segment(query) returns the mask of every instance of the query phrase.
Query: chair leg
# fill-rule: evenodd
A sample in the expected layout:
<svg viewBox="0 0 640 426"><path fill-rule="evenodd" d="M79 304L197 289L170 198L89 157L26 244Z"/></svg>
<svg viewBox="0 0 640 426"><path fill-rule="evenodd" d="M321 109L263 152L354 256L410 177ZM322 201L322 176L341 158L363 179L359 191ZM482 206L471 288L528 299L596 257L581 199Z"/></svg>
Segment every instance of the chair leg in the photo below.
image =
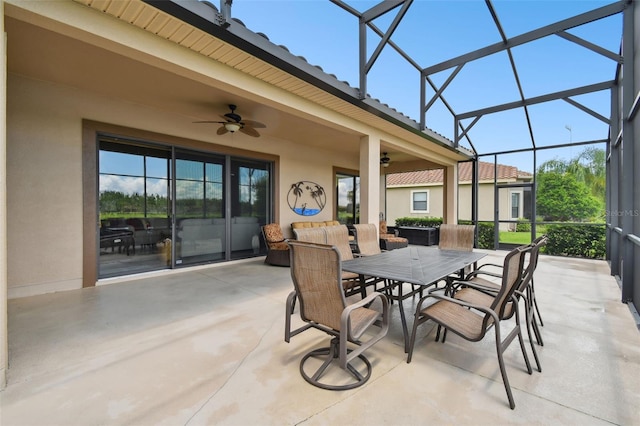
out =
<svg viewBox="0 0 640 426"><path fill-rule="evenodd" d="M499 326L498 328L497 326L493 328L496 330L496 347L499 365L503 382L507 395L509 402L510 408L513 409L515 408L515 404L509 382L504 362L502 351L502 346L500 340Z"/></svg>
<svg viewBox="0 0 640 426"><path fill-rule="evenodd" d="M533 314L529 301L525 298L524 300L525 306L526 324L527 332L530 344L536 365L539 372L542 372L541 366L535 346L533 340L531 322L534 321Z"/></svg>
<svg viewBox="0 0 640 426"><path fill-rule="evenodd" d="M532 320L531 325L533 329L538 345L545 346L536 320L536 312L538 312L537 303L535 300L535 295L533 287L533 280L527 288L527 294L528 304L531 314ZM541 318L540 318L538 313L538 318L542 324Z"/></svg>
<svg viewBox="0 0 640 426"><path fill-rule="evenodd" d="M297 292L293 291L288 295L285 307L285 341L289 344L291 336L291 317L293 314L297 297Z"/></svg>
<svg viewBox="0 0 640 426"><path fill-rule="evenodd" d="M530 287L531 289L531 297L533 305L534 305L537 316L537 318L540 324L540 326L544 326L539 310L537 302L535 295L534 285L533 278L532 278Z"/></svg>
<svg viewBox="0 0 640 426"><path fill-rule="evenodd" d="M407 363L410 363L412 358L412 354L414 346L416 335L418 325L427 320L421 319L422 303L424 299L420 299L417 305L413 323L412 331L408 346L408 348L405 342L405 346L407 353Z"/></svg>

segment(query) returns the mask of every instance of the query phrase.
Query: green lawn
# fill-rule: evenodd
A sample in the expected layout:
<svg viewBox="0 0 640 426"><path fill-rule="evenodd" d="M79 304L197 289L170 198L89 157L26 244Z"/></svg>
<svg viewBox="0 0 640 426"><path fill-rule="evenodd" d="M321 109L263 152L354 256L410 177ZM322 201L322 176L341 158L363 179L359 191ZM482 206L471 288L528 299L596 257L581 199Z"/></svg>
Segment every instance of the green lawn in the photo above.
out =
<svg viewBox="0 0 640 426"><path fill-rule="evenodd" d="M501 231L500 234L499 240L501 243L512 244L529 244L531 241L531 232L515 232ZM543 234L541 233L537 233L537 237Z"/></svg>

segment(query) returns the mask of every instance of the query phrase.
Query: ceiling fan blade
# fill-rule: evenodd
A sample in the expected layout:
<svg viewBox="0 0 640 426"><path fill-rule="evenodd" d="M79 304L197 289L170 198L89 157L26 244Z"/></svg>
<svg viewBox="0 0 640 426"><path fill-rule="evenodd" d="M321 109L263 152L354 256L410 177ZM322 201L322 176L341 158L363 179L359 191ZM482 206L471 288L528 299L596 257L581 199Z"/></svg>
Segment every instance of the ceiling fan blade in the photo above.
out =
<svg viewBox="0 0 640 426"><path fill-rule="evenodd" d="M217 121L195 121L192 123L217 123L222 124L225 122Z"/></svg>
<svg viewBox="0 0 640 426"><path fill-rule="evenodd" d="M224 125L219 127L217 131L217 135L222 135L228 132L228 131Z"/></svg>
<svg viewBox="0 0 640 426"><path fill-rule="evenodd" d="M250 126L254 128L266 128L266 125L260 122L255 121L251 120L245 120L244 119L243 124Z"/></svg>
<svg viewBox="0 0 640 426"><path fill-rule="evenodd" d="M253 137L259 137L260 135L256 130L251 127L243 126L245 127L241 127L239 131Z"/></svg>

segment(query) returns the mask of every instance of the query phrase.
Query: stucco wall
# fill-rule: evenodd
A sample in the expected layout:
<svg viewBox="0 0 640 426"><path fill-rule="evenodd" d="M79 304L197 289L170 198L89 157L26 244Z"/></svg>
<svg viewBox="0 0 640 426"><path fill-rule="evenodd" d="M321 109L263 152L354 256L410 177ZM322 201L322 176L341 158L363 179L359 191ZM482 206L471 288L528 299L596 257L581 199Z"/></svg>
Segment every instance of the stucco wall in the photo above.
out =
<svg viewBox="0 0 640 426"><path fill-rule="evenodd" d="M81 287L82 269L82 190L81 167L81 122L79 114L82 100L73 101L68 89L8 75L7 139L8 226L7 239L9 248L8 259L8 297L16 297Z"/></svg>
<svg viewBox="0 0 640 426"><path fill-rule="evenodd" d="M7 174L8 188L8 293L11 298L56 291L82 288L82 258L96 253L82 253L82 120L86 119L139 129L169 134L176 131L176 117L156 110L79 90L10 74L8 84ZM302 180L312 181L322 186L326 192L326 207L320 214L305 219L328 220L333 219L333 166L358 169L358 158L340 157L318 148L308 147L301 149L294 142L261 138L259 147L271 154L279 156L279 191L278 208L282 227L289 236L289 223L306 218L296 214L289 208L286 197L292 183ZM235 147L249 148L240 141L236 137L233 141ZM216 143L226 142L224 138L217 138Z"/></svg>
<svg viewBox="0 0 640 426"><path fill-rule="evenodd" d="M443 217L443 195L442 186L416 186L414 187L392 187L386 189L387 207L387 220L390 225L394 224L396 219L400 217ZM494 190L492 184L481 184L479 188L478 217L480 221L494 221ZM459 187L459 220L471 220L471 185L462 183ZM429 190L429 213L411 213L411 191ZM509 220L509 194L507 190L503 190L500 194L500 219ZM508 229L508 224L501 224L501 229Z"/></svg>

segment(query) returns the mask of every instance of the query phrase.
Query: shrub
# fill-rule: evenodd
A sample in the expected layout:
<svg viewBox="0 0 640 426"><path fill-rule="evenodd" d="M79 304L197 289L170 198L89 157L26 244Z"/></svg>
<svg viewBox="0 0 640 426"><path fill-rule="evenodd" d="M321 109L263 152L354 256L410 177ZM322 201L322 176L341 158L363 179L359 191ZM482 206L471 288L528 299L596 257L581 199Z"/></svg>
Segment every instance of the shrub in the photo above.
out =
<svg viewBox="0 0 640 426"><path fill-rule="evenodd" d="M579 257L599 259L604 258L606 251L606 232L605 225L561 224L563 225L547 225L548 244L544 247L543 252L547 254L560 256Z"/></svg>
<svg viewBox="0 0 640 426"><path fill-rule="evenodd" d="M494 237L494 222L478 222L477 226L478 232L478 242L477 247L483 249L488 249L493 250L495 238ZM471 225L473 223L470 221L459 221L459 224Z"/></svg>
<svg viewBox="0 0 640 426"><path fill-rule="evenodd" d="M516 232L531 232L531 224L528 220L524 219L518 219L518 223L516 225Z"/></svg>
<svg viewBox="0 0 640 426"><path fill-rule="evenodd" d="M442 223L443 223L443 219L438 217L403 217L395 219L395 227L403 226L424 227L430 227L439 228Z"/></svg>

